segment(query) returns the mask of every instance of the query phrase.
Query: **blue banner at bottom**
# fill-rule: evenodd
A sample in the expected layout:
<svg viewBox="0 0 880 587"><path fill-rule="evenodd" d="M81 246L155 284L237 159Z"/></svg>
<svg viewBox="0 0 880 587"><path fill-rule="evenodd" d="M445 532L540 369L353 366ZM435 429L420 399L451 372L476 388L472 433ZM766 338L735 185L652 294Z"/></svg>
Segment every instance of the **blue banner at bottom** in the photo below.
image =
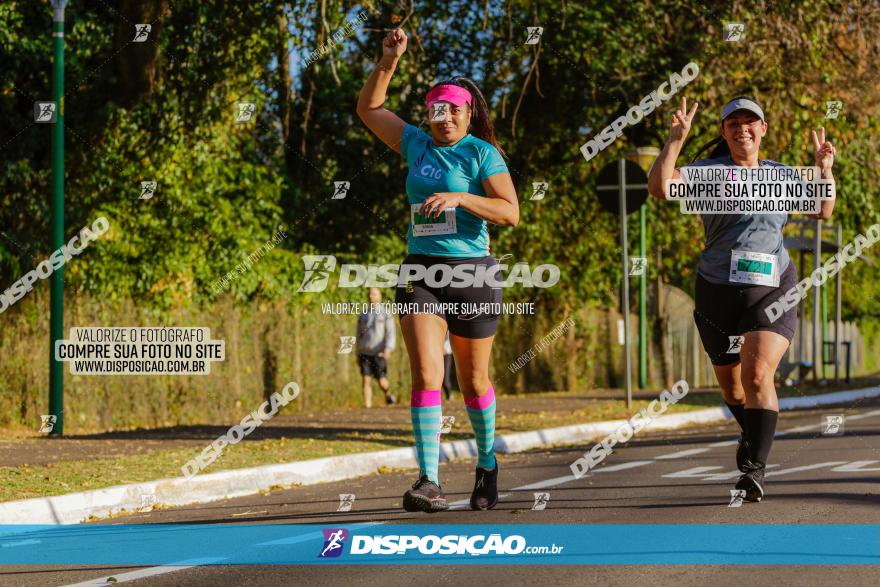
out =
<svg viewBox="0 0 880 587"><path fill-rule="evenodd" d="M880 565L880 525L496 525L422 525L376 523L349 525L230 524L142 524L43 526L0 525L0 565L82 565L331 564L576 564L580 565L653 564L783 564L790 565L837 564Z"/></svg>

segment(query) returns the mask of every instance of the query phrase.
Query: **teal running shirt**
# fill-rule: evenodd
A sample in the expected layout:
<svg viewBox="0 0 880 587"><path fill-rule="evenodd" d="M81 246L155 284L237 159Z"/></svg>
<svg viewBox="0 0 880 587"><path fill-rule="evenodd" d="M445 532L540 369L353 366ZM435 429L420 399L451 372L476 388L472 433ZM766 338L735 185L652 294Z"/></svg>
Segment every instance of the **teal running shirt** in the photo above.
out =
<svg viewBox="0 0 880 587"><path fill-rule="evenodd" d="M441 192L465 192L480 196L486 196L482 182L492 175L509 171L497 149L487 142L468 134L452 146L441 146L434 144L431 135L407 123L402 131L401 154L407 160L409 168L406 183L406 188L410 209L410 219L407 235L408 253L444 257L481 257L489 254L487 225L486 221L460 207L442 214L439 220L428 220L413 212L413 206L417 206L434 193Z"/></svg>

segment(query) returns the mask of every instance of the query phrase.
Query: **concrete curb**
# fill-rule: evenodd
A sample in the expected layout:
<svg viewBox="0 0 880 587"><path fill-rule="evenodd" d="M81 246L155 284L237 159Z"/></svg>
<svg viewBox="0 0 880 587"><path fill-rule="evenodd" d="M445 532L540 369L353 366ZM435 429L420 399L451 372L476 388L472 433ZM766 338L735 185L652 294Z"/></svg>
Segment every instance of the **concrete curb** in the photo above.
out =
<svg viewBox="0 0 880 587"><path fill-rule="evenodd" d="M153 503L165 506L181 506L250 495L276 487L332 482L376 473L381 468L418 468L415 448L404 448L345 455L298 462L222 471L198 475L189 480L183 477L171 478L56 496L0 503L0 524L72 524L84 522L92 517L101 518L124 512L148 511ZM496 438L495 448L499 453L509 454L549 445L601 439L622 425L627 420L614 420L503 435ZM834 404L880 396L880 387L869 388L804 397L780 399L780 406L783 410ZM674 429L688 424L712 422L731 417L726 408L709 408L703 410L662 416L652 421L645 429ZM472 439L441 443L440 461L476 456L476 445ZM153 496L145 508L142 496Z"/></svg>

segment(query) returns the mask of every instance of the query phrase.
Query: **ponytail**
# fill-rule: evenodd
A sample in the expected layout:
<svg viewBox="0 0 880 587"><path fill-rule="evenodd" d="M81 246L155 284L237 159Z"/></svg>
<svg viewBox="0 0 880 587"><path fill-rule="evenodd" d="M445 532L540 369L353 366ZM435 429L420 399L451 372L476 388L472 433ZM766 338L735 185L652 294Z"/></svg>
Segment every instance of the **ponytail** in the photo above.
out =
<svg viewBox="0 0 880 587"><path fill-rule="evenodd" d="M474 82L468 78L461 76L460 75L436 85L449 84L458 86L464 88L470 92L473 98L471 112L471 134L487 142L496 148L503 157L507 158L506 154L497 141L495 134L494 126L490 118L488 106L484 96Z"/></svg>
<svg viewBox="0 0 880 587"><path fill-rule="evenodd" d="M729 147L726 141L723 137L719 136L704 145L692 159L691 163L693 163L699 159L700 155L711 147L714 147L707 158L713 159L725 156L730 155Z"/></svg>

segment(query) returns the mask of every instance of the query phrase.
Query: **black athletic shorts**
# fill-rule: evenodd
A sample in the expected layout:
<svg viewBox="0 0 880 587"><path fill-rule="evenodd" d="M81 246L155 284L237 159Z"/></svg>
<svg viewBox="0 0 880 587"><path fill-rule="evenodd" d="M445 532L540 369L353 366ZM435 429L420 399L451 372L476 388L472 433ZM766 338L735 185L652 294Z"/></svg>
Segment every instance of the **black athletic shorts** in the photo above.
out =
<svg viewBox="0 0 880 587"><path fill-rule="evenodd" d="M794 264L790 262L787 269L781 274L779 287L737 284L713 284L698 274L696 284L694 317L704 347L713 365L729 365L740 361L739 350L730 337L743 335L751 331L769 331L777 333L792 341L797 323L797 306L786 311L772 323L765 310L770 304L780 299L797 284L797 274Z"/></svg>
<svg viewBox="0 0 880 587"><path fill-rule="evenodd" d="M397 287L395 303L403 305L415 304L415 313L433 313L445 319L451 333L465 338L478 339L490 337L496 333L500 318L502 291L500 287L491 287L487 281L466 287L455 287L448 285L441 287L428 286L422 278ZM453 268L459 265L470 263L476 266L492 267L499 263L491 256L471 258L450 258L413 254L409 254L405 259L403 265L421 265L426 267L427 277L434 274L433 283L438 282L440 271L431 272L431 267L444 264ZM500 282L505 278L499 271L495 276L495 280ZM470 274L479 275L482 271L475 268ZM413 312L399 311L401 318ZM442 303L444 311L436 311Z"/></svg>
<svg viewBox="0 0 880 587"><path fill-rule="evenodd" d="M387 375L387 362L383 355L376 355L358 354L358 360L362 376L370 376L379 379L385 378Z"/></svg>

